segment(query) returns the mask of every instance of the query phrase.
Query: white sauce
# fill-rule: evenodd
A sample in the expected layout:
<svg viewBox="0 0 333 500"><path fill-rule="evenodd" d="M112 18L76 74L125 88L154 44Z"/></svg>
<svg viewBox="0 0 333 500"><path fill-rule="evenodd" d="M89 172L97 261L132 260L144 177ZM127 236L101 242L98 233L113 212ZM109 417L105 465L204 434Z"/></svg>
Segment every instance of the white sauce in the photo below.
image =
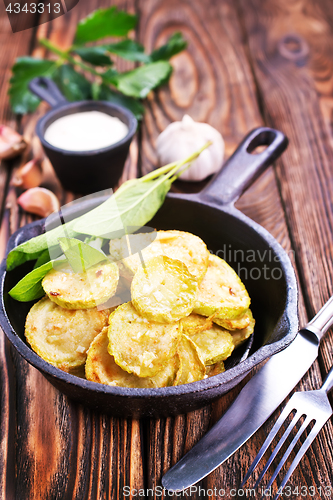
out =
<svg viewBox="0 0 333 500"><path fill-rule="evenodd" d="M52 145L59 148L70 151L88 151L100 149L108 147L124 138L128 132L128 128L120 119L98 111L90 111L71 114L58 119L51 124L47 129L44 136L46 141Z"/></svg>

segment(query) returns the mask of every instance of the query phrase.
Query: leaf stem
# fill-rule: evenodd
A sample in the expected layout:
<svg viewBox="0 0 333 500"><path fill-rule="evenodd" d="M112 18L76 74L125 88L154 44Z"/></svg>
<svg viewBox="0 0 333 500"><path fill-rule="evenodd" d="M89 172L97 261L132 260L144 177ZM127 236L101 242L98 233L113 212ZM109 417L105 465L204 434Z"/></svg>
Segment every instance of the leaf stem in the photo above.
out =
<svg viewBox="0 0 333 500"><path fill-rule="evenodd" d="M201 153L201 152L213 143L209 141L199 150L186 159L181 161L170 163L164 166L154 170L137 180L144 182L152 180L164 174L170 173L166 178L168 178L177 172L183 165L187 164L184 169L182 169L180 173L174 177L173 181L177 179L182 172L189 168L193 160L197 158Z"/></svg>
<svg viewBox="0 0 333 500"><path fill-rule="evenodd" d="M178 162L172 162L174 163L170 163L164 166L154 170L151 172L140 178L141 179L139 180L144 182L152 180L158 177L163 174L164 174L168 172L178 164Z"/></svg>
<svg viewBox="0 0 333 500"><path fill-rule="evenodd" d="M74 65L78 66L85 71L87 71L91 73L96 76L100 77L103 81L105 83L110 83L107 79L103 78L103 74L100 73L96 70L90 66L86 64L81 61L76 60L73 56L69 55L68 54L67 60Z"/></svg>
<svg viewBox="0 0 333 500"><path fill-rule="evenodd" d="M192 162L191 162L187 164L184 168L179 171L177 171L177 173L170 179L172 183L178 179L184 171L186 171L192 164Z"/></svg>
<svg viewBox="0 0 333 500"><path fill-rule="evenodd" d="M71 48L67 51L63 51L53 44L53 43L46 39L40 39L39 42L40 44L66 61L70 63L79 67L85 71L87 71L96 76L100 77L106 84L110 85L110 81L106 78L104 78L104 75L93 68L89 65L75 59L70 53Z"/></svg>
<svg viewBox="0 0 333 500"><path fill-rule="evenodd" d="M192 162L208 147L213 143L209 140L204 146L184 160L180 162L167 174L166 178L169 178L175 175L183 165L187 166L183 169L182 169L179 175L184 171L190 167ZM174 180L175 180L179 177L177 176L176 175Z"/></svg>
<svg viewBox="0 0 333 500"><path fill-rule="evenodd" d="M39 42L41 45L59 56L64 59L67 59L68 55L68 52L64 51L63 51L53 44L53 43L46 39L40 39Z"/></svg>

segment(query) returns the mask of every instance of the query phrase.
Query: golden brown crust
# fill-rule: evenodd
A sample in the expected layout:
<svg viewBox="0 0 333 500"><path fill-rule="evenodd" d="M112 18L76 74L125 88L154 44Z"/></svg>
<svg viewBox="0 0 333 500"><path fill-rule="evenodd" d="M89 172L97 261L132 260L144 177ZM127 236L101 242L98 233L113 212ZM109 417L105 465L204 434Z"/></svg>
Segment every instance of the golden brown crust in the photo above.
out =
<svg viewBox="0 0 333 500"><path fill-rule="evenodd" d="M216 325L208 330L193 334L190 338L195 343L198 348L205 365L212 365L218 362L226 359L232 354L234 347L233 339L230 332Z"/></svg>
<svg viewBox="0 0 333 500"><path fill-rule="evenodd" d="M77 367L84 365L86 359L87 351L92 341L108 323L109 310L104 310L100 311L96 308L84 310L70 310L64 309L45 297L32 307L26 319L25 332L26 337L33 350L46 361L59 368L68 372Z"/></svg>
<svg viewBox="0 0 333 500"><path fill-rule="evenodd" d="M133 279L131 287L132 304L141 315L152 321L171 323L177 321L190 314L193 309L196 298L198 286L197 281L189 272L186 266L183 262L164 256L157 256L148 261L145 268L138 269Z"/></svg>
<svg viewBox="0 0 333 500"><path fill-rule="evenodd" d="M118 266L112 262L107 263L99 264L90 268L85 273L73 273L69 265L64 266L60 269L53 269L43 278L42 285L46 293L51 300L63 308L72 309L88 309L104 303L113 296L116 292L119 276Z"/></svg>
<svg viewBox="0 0 333 500"><path fill-rule="evenodd" d="M175 354L181 333L181 327L179 322L166 324L149 321L139 315L133 305L129 302L118 307L110 316L108 333L109 341L108 350L109 354L113 356L117 364L123 369L140 377L151 377L157 374L161 370Z"/></svg>
<svg viewBox="0 0 333 500"><path fill-rule="evenodd" d="M185 384L190 383L201 380L205 377L206 371L205 366L198 349L194 342L190 338L183 334L178 346L177 351L180 357L181 361L181 370L180 375L178 378L177 385Z"/></svg>
<svg viewBox="0 0 333 500"><path fill-rule="evenodd" d="M110 245L110 254L116 260L121 260L122 265L127 269L128 274L133 276L138 269L142 266L142 261L146 262L150 259L159 255L164 255L173 259L179 260L185 264L192 275L200 282L205 274L208 264L209 253L205 244L198 236L182 231L171 230L169 231L159 231L157 233L143 233L125 236L119 240L111 240Z"/></svg>
<svg viewBox="0 0 333 500"><path fill-rule="evenodd" d="M93 341L89 349L86 364L86 378L92 381L113 386L139 388L165 387L173 384L180 366L180 360L177 353L172 357L164 368L154 376L145 378L137 376L124 370L116 364L114 357L109 354L108 349L108 345L109 341L107 333L108 329L106 327Z"/></svg>
<svg viewBox="0 0 333 500"><path fill-rule="evenodd" d="M225 261L214 255L209 255L209 265L206 273L199 287L196 304L192 312L209 317L213 315L215 319L233 319L238 318L246 312L250 305L250 299L245 287L236 273Z"/></svg>

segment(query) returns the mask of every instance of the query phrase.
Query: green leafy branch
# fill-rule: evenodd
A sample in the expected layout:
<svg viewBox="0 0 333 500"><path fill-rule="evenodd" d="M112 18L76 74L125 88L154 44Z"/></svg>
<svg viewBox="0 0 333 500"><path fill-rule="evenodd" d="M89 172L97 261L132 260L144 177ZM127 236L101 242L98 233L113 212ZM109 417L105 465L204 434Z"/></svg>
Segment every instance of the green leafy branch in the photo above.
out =
<svg viewBox="0 0 333 500"><path fill-rule="evenodd" d="M123 105L131 110L137 118L141 118L144 110L141 100L145 98L149 92L168 81L172 71L169 59L186 48L186 42L180 33L174 33L169 39L166 44L149 54L145 53L144 47L139 43L127 37L137 24L137 17L114 7L104 9L98 9L82 20L78 24L73 45L68 50L63 51L48 40L42 39L39 43L58 57L54 60L40 59L26 56L18 58L13 66L9 92L10 101L13 111L19 114L23 114L35 111L40 101L28 88L29 83L33 78L42 76L51 78L58 86L68 101L72 101L92 99L104 100ZM112 55L140 64L135 69L125 72L118 72L114 67ZM96 42L110 37L119 39L116 43L91 44ZM92 75L88 80L87 74Z"/></svg>

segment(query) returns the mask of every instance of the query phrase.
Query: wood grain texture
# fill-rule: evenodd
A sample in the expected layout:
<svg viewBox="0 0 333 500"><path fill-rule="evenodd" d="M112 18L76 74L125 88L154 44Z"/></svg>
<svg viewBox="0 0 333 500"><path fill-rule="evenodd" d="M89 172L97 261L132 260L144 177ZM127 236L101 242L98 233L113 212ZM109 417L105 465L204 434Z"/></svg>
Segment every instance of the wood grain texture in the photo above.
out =
<svg viewBox="0 0 333 500"><path fill-rule="evenodd" d="M15 421L16 417L15 410L15 400L13 390L14 379L15 374L13 369L12 354L9 344L2 331L0 331L0 392L1 396L0 417L0 498L14 498L15 486L15 479L12 472L15 468ZM32 40L33 35L32 30L17 33L13 35L5 10L4 3L0 3L0 42L1 46L0 59L0 84L1 88L0 101L0 122L16 128L16 120L10 110L7 95L11 66L15 58L26 53ZM9 181L9 174L16 161L2 161L0 165L0 218L2 222L0 232L0 259L4 258L6 245L10 231L10 221L9 213L5 213L6 188Z"/></svg>
<svg viewBox="0 0 333 500"><path fill-rule="evenodd" d="M79 405L75 405L50 385L41 374L12 351L2 336L1 343L1 386L2 390L1 421L1 450L4 461L1 465L1 490L11 496L3 494L0 498L17 499L91 499L122 498L123 485L139 488L143 487L143 475L141 433L138 421L122 421L92 412ZM100 2L80 1L80 7L51 23L40 26L37 31L37 38L32 46L32 54L36 57L45 57L45 50L38 45L37 39L46 36L64 48L70 46L78 19L84 17L94 8L103 6ZM44 102L33 115L25 116L21 125L30 146L20 160L22 165L32 157L43 157L43 186L55 192L63 205L74 199L72 194L63 191L48 160L44 155L39 141L34 132L37 121L49 108ZM6 207L0 234L2 256L9 236L19 227L34 219L17 210L17 190L10 185L6 198ZM136 176L138 148L137 141L133 141L128 161L125 166L122 182ZM130 2L122 2L121 7L131 9ZM28 48L21 41L20 50ZM8 60L6 65L11 66L14 60ZM126 63L130 69L133 63ZM103 2L107 7L110 2Z"/></svg>
<svg viewBox="0 0 333 500"><path fill-rule="evenodd" d="M333 90L331 53L333 40L333 30L327 19L327 10L332 11L327 2L293 1L272 1L268 3L257 1L244 2L239 2L245 37L248 41L253 69L265 116L270 124L284 131L290 140L290 146L279 162L276 173L287 216L290 235L296 252L299 275L309 314L313 315L332 293L332 157L332 133L328 119ZM314 485L325 487L332 477L331 440L323 431L312 448L326 451L317 453L317 459L312 468ZM332 336L328 335L321 345L319 363L324 375L332 363ZM301 44L309 51L307 57L298 58L294 55ZM283 51L284 37L291 33L288 47L293 53ZM315 370L313 381L313 387L318 387L320 378ZM302 481L306 481L307 471L304 467ZM332 436L329 423L328 434Z"/></svg>
<svg viewBox="0 0 333 500"><path fill-rule="evenodd" d="M332 192L332 149L330 145L330 136L320 109L326 106L321 101L322 93L326 94L332 93L333 87L325 76L331 73L332 67L330 52L332 41L332 33L325 17L324 9L316 2L316 7L310 2L271 2L268 10L261 1L255 1L243 6L244 20L259 90L265 103L265 111L271 122L285 131L290 140L290 146L278 165L277 173L283 198L286 205L291 232L300 263L301 282L307 287L308 305L312 314L319 308L332 292L332 283L330 277L332 273L332 212L331 208ZM309 48L309 56L304 64L298 65L282 56L277 47L281 38L292 30L303 38Z"/></svg>
<svg viewBox="0 0 333 500"><path fill-rule="evenodd" d="M13 34L11 28L5 9L4 3L0 3L0 44L1 48L0 55L0 86L1 90L0 97L0 124L5 124L15 129L17 125L16 120L10 109L7 94L11 72L11 67L16 57L25 55L28 51L33 38L33 31L31 29ZM0 220L2 217L3 207L7 184L11 170L16 163L16 160L0 161Z"/></svg>
<svg viewBox="0 0 333 500"><path fill-rule="evenodd" d="M171 121L180 119L186 112L196 120L207 121L221 132L226 142L226 157L230 156L242 138L250 129L264 124L256 94L256 86L248 60L237 10L231 1L211 2L209 8L201 2L181 2L181 9L178 2L140 2L140 39L144 45L153 48L164 42L172 32L172 28L182 30L189 43L187 51L171 59L174 69L170 84L170 91L165 87L149 98L142 128L142 172L150 171L156 163L155 142L158 135ZM167 463L172 463L172 454L181 457L189 449L185 442L185 436L191 435L192 446L200 437L226 410L247 380L213 405L209 420L206 413L194 412L196 425L190 430L190 423L185 417L173 423L172 419L162 423L158 421L150 423L150 435L155 437L149 440L151 449L150 455L149 476L150 486L158 485ZM244 195L237 204L238 208L269 230L282 245L294 260L292 248L273 169L269 169ZM198 484L206 491L215 487L219 490L228 485L229 491L240 484L241 472L249 462L249 457L254 457L254 443L250 442L206 479ZM306 321L305 309L301 298L300 305L301 319L304 325ZM259 440L265 435L266 427L260 435ZM180 181L176 190L183 189Z"/></svg>
<svg viewBox="0 0 333 500"><path fill-rule="evenodd" d="M162 1L148 1L140 3L140 28L139 35L142 42L149 50L162 44L175 30L181 30L188 43L188 49L171 60L174 69L170 82L170 90L165 87L149 98L147 105L148 110L142 125L144 165L143 171L151 169L157 162L155 151L155 143L157 136L170 122L180 120L186 112L195 120L208 122L222 133L226 144L226 155L230 156L245 134L252 128L261 125L262 121L255 97L255 88L239 35L234 25L235 19L227 1L220 3L224 15L219 17L217 4L212 2L209 9L204 3L184 1L179 8L179 2L172 0L167 3ZM255 106L248 106L252 101Z"/></svg>
<svg viewBox="0 0 333 500"><path fill-rule="evenodd" d="M330 175L327 151L332 147L330 106L332 97L330 63L316 35L322 31L322 8L309 2L269 0L265 5L258 0L234 2L230 0L202 2L198 0L142 0L116 1L80 0L79 5L68 14L38 28L36 38L47 37L64 48L68 47L74 35L76 22L95 8L114 4L139 14L140 20L137 37L149 50L161 44L175 31L181 30L189 43L188 50L172 59L174 73L168 86L149 96L146 105L147 110L138 139L133 143L122 181L135 176L138 157L144 173L156 165L155 139L166 125L188 113L196 120L207 121L220 130L226 140L226 157L230 155L249 129L267 123L283 130L301 142L303 150L299 153L293 143L277 170L269 169L248 191L237 204L238 208L268 229L294 259L294 250L302 279L302 291L306 294L309 314L321 302L330 286L330 281L314 281L314 262L306 262L308 242L316 257L325 249L324 258L320 262L322 279L324 269L329 270L331 209L329 205L330 185L326 186L326 177ZM139 490L160 486L161 476L189 450L230 405L247 379L210 407L185 415L164 419L139 420L110 418L71 402L50 385L37 371L20 358L2 341L0 345L1 422L0 497L18 500L42 499L115 500L124 498L124 486ZM297 24L304 34L305 28L297 16L310 22L316 54L314 69L309 70L307 66L298 67L291 85L302 90L299 96L288 89L290 64L288 60L281 82L279 68L271 68L276 64L273 40L281 38L283 19L289 31ZM271 419L256 435L221 467L197 486L218 492L213 494L193 493L190 498L227 498L231 488L236 488L273 424ZM332 455L322 451L332 446L332 425L327 425L294 476L292 484L326 485L332 471ZM0 251L4 252L6 242L12 231L33 219L17 209L15 188L10 187L6 194L5 210L0 231ZM321 351L320 365L316 363L298 388L316 388L321 381L320 366L324 372L331 361L329 345ZM43 104L37 113L24 119L22 126L33 144L28 154L38 154L40 147L34 136L35 123L48 107ZM63 203L71 201L74 195L62 191L49 164L44 162L44 184L56 192ZM304 196L312 177L301 180L302 174L312 175L315 170L315 181L309 193L315 198ZM330 44L333 15L326 20L325 39ZM44 49L38 47L37 39L31 45L34 56L45 57ZM309 94L310 118L319 119L314 110L319 109L320 123L305 116ZM301 294L300 311L302 325L307 317ZM16 51L26 53L29 45L17 41ZM306 219L313 220L313 206L315 232L307 231ZM327 232L316 248L316 239L322 229ZM178 182L176 190L194 189ZM6 69L13 62L2 55ZM127 62L118 67L123 70L133 66ZM321 147L313 143L325 137ZM160 498L155 491L148 498ZM228 492L222 497L217 490ZM323 189L323 200L317 199ZM293 171L287 173L289 162ZM127 498L139 498L133 494Z"/></svg>

